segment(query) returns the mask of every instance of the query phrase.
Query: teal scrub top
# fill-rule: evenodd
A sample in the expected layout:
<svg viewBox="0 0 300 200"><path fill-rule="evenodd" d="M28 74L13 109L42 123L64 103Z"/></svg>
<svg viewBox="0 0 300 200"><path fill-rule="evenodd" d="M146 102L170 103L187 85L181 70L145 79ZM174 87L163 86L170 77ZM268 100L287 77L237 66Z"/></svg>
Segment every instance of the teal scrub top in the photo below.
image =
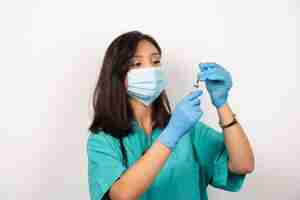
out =
<svg viewBox="0 0 300 200"><path fill-rule="evenodd" d="M200 121L190 129L188 133L181 138L150 186L140 197L139 200L149 200L168 199L177 200L190 199L207 200L207 187L208 185L228 191L235 192L240 190L246 175L240 175L232 173L228 169L228 154L224 142L224 135L220 132ZM88 177L90 200L97 200L106 199L104 195L112 185L122 174L126 169L122 161L122 153L120 147L119 140L99 130L98 134L89 133L87 141L88 169ZM140 159L145 149L149 148L156 140L163 129L157 128L153 129L151 135L147 136L143 129L139 126L136 120L132 120L133 133L123 139L128 159L128 165L130 166Z"/></svg>

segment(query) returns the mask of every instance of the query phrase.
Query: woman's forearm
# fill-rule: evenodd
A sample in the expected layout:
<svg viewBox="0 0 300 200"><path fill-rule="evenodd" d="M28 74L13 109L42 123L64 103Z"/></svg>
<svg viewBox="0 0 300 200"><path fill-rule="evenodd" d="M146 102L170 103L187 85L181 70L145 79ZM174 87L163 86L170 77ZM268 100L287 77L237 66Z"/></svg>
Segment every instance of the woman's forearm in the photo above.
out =
<svg viewBox="0 0 300 200"><path fill-rule="evenodd" d="M162 144L157 140L146 152L141 158L130 167L124 173L120 178L120 179L113 184L110 190L109 195L112 200L136 200L144 193L154 180L163 166L165 162L169 156L171 152L171 150Z"/></svg>
<svg viewBox="0 0 300 200"><path fill-rule="evenodd" d="M251 173L254 169L255 162L254 159L254 155L247 137L245 133L240 124L241 123L237 123L223 130L224 136L224 142L228 151L229 155L229 162L228 166L231 171L240 174ZM233 119L233 113L230 108L227 102L225 105L217 109L219 118L222 124L226 124L230 123Z"/></svg>

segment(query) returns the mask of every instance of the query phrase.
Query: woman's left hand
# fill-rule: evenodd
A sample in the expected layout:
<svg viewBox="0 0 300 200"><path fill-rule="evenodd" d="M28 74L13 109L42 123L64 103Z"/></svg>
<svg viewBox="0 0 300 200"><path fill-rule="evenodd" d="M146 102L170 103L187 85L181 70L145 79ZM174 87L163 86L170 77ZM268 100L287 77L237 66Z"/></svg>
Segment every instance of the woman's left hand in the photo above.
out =
<svg viewBox="0 0 300 200"><path fill-rule="evenodd" d="M211 100L213 104L216 108L218 108L222 106L227 102L229 90L231 89L232 85L232 78L230 74L225 68L218 64L214 63L200 63L199 66L200 71L197 75L199 81L205 81L207 90L208 90Z"/></svg>

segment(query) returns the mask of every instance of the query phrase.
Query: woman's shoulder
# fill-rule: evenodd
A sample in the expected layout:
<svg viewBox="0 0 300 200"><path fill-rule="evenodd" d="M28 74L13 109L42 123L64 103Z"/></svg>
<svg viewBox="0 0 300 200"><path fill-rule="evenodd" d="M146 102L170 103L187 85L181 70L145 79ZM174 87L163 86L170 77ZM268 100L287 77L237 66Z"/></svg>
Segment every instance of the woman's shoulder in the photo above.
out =
<svg viewBox="0 0 300 200"><path fill-rule="evenodd" d="M196 129L203 130L207 128L213 128L205 122L201 121L199 121L195 124L194 128Z"/></svg>
<svg viewBox="0 0 300 200"><path fill-rule="evenodd" d="M204 122L200 121L198 121L192 129L191 132L192 141L197 141L198 143L202 142L201 143L208 141L217 141L221 142L224 140L224 136L222 133L222 131L216 130L218 129Z"/></svg>
<svg viewBox="0 0 300 200"><path fill-rule="evenodd" d="M210 132L217 133L221 133L221 131L217 130L218 129L210 125L209 124L202 121L198 121L195 125L192 130L194 132L199 133L199 132L203 134L203 133Z"/></svg>
<svg viewBox="0 0 300 200"><path fill-rule="evenodd" d="M114 147L116 146L118 142L117 138L116 138L112 136L108 133L104 132L103 130L99 130L95 132L93 132L90 130L88 130L87 142L87 146L88 148L94 146L110 147Z"/></svg>

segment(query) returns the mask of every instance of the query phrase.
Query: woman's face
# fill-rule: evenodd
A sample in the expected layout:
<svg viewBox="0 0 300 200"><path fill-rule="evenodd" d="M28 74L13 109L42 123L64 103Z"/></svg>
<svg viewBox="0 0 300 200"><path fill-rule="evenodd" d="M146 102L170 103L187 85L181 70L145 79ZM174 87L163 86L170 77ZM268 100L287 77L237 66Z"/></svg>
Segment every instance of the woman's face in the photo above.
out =
<svg viewBox="0 0 300 200"><path fill-rule="evenodd" d="M159 52L155 46L151 43L146 40L141 40L138 44L135 54L133 57L130 61L131 64L129 70L134 69L150 67L160 67L161 65L161 56L159 53ZM125 86L127 90L127 76L125 80Z"/></svg>

